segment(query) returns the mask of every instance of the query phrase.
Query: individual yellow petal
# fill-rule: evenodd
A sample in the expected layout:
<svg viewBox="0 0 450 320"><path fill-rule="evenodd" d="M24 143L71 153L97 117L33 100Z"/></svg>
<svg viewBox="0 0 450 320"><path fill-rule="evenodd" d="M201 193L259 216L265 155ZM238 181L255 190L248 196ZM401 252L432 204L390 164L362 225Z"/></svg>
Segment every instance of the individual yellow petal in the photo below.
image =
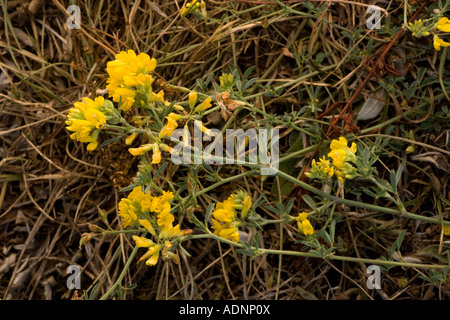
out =
<svg viewBox="0 0 450 320"><path fill-rule="evenodd" d="M94 126L98 129L99 129L103 128L106 122L106 119L104 114L100 111L96 109L90 108L84 113L84 115L87 121L88 121Z"/></svg>
<svg viewBox="0 0 450 320"><path fill-rule="evenodd" d="M115 90L113 98L113 101L117 102L121 101L121 107L122 111L128 111L133 105L135 101L134 96L135 98L135 92L129 89L125 88L119 88Z"/></svg>
<svg viewBox="0 0 450 320"><path fill-rule="evenodd" d="M315 234L314 233L314 230L309 220L307 219L301 222L302 227L302 231L306 236Z"/></svg>
<svg viewBox="0 0 450 320"><path fill-rule="evenodd" d="M330 144L331 151L332 150L345 149L347 146L348 141L347 140L345 137L341 137L337 140L335 139L334 138Z"/></svg>
<svg viewBox="0 0 450 320"><path fill-rule="evenodd" d="M434 48L439 52L441 47L446 47L450 46L450 43L446 42L438 37L436 34L434 37L434 44L433 42Z"/></svg>
<svg viewBox="0 0 450 320"><path fill-rule="evenodd" d="M196 107L195 112L201 112L206 110L212 106L211 101L212 100L211 97L209 97L200 104Z"/></svg>
<svg viewBox="0 0 450 320"><path fill-rule="evenodd" d="M159 197L161 198L160 199L162 203L166 202L170 202L173 198L174 196L173 192L169 191L162 191L163 195Z"/></svg>
<svg viewBox="0 0 450 320"><path fill-rule="evenodd" d="M436 25L436 28L444 32L450 32L450 22L448 18L446 17L440 18Z"/></svg>
<svg viewBox="0 0 450 320"><path fill-rule="evenodd" d="M153 151L151 164L156 164L161 162L161 152L159 147L156 143L154 144L153 145Z"/></svg>
<svg viewBox="0 0 450 320"><path fill-rule="evenodd" d="M91 142L87 145L87 150L90 151L92 151L96 149L98 145L98 143L96 140Z"/></svg>
<svg viewBox="0 0 450 320"><path fill-rule="evenodd" d="M138 133L136 132L134 132L125 139L125 144L129 145L133 144L132 143L138 135Z"/></svg>
<svg viewBox="0 0 450 320"><path fill-rule="evenodd" d="M249 195L245 195L242 207L241 215L242 219L246 219L245 218L248 212L252 205L251 197Z"/></svg>
<svg viewBox="0 0 450 320"><path fill-rule="evenodd" d="M308 213L304 212L300 212L302 213L299 213L297 218L295 219L298 221L302 222L306 220L308 216Z"/></svg>
<svg viewBox="0 0 450 320"><path fill-rule="evenodd" d="M356 143L353 142L350 148L350 151L354 153L358 152L357 151L357 147Z"/></svg>
<svg viewBox="0 0 450 320"><path fill-rule="evenodd" d="M191 109L195 106L197 99L197 93L193 91L188 94L189 104Z"/></svg>
<svg viewBox="0 0 450 320"><path fill-rule="evenodd" d="M152 93L150 95L149 101L152 102L164 102L164 92L165 91L161 90L156 94Z"/></svg>
<svg viewBox="0 0 450 320"><path fill-rule="evenodd" d="M155 252L151 257L151 258L146 261L146 265L151 266L153 266L157 264L159 257L159 251Z"/></svg>
<svg viewBox="0 0 450 320"><path fill-rule="evenodd" d="M443 226L443 231L444 235L449 236L450 236L450 226Z"/></svg>
<svg viewBox="0 0 450 320"><path fill-rule="evenodd" d="M146 144L136 148L129 148L128 150L133 156L137 156L145 154L147 152L153 148L153 144Z"/></svg>
<svg viewBox="0 0 450 320"><path fill-rule="evenodd" d="M145 219L140 219L138 220L140 224L140 225L144 227L148 232L154 236L156 236L156 234L155 230L151 224L151 222L149 220Z"/></svg>
<svg viewBox="0 0 450 320"><path fill-rule="evenodd" d="M144 237L141 237L134 235L132 237L135 242L137 247L149 247L154 246L154 242L151 240Z"/></svg>

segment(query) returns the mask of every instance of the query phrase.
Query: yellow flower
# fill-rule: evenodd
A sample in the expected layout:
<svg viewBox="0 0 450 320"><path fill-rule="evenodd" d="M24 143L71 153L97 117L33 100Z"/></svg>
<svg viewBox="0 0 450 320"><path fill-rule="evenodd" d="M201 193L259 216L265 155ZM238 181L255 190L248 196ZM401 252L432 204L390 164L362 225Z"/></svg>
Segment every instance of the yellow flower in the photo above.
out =
<svg viewBox="0 0 450 320"><path fill-rule="evenodd" d="M335 167L331 165L330 160L327 160L324 155L319 161L318 164L313 158L310 171L305 173L306 176L312 179L317 178L317 179L326 180L334 175L335 171Z"/></svg>
<svg viewBox="0 0 450 320"><path fill-rule="evenodd" d="M214 234L219 236L225 239L237 242L239 241L239 234L238 230L239 220L238 222L235 209L238 208L242 209L243 205L237 202L233 193L227 200L217 203L215 209L212 213L213 218L211 220L213 224Z"/></svg>
<svg viewBox="0 0 450 320"><path fill-rule="evenodd" d="M243 203L242 212L241 210L241 215L242 219L246 219L245 218L248 212L252 205L251 197L247 195L245 195Z"/></svg>
<svg viewBox="0 0 450 320"><path fill-rule="evenodd" d="M217 203L216 208L216 210L212 212L213 217L219 221L224 222L233 222L236 218L236 213L233 207L233 200L228 199L222 203Z"/></svg>
<svg viewBox="0 0 450 320"><path fill-rule="evenodd" d="M355 154L357 151L357 145L353 142L349 149L347 145L348 143L346 137L340 137L339 140L333 139L330 145L331 152L327 156L333 159L333 165L339 169L343 164L344 162L349 161L354 162L356 159Z"/></svg>
<svg viewBox="0 0 450 320"><path fill-rule="evenodd" d="M168 239L176 238L187 235L192 233L192 230L190 229L180 230L179 224L174 227L170 225L168 225L160 232L159 237L161 240Z"/></svg>
<svg viewBox="0 0 450 320"><path fill-rule="evenodd" d="M146 264L146 265L151 266L153 266L157 264L159 257L159 253L162 246L154 243L150 240L143 237L140 237L133 235L133 239L135 242L137 247L144 247L148 248L148 250L139 260L139 262L147 259Z"/></svg>
<svg viewBox="0 0 450 320"><path fill-rule="evenodd" d="M198 11L200 7L200 3L199 0L192 0L191 2L187 3L185 7L182 8L180 14L183 16L189 12L187 11L191 12Z"/></svg>
<svg viewBox="0 0 450 320"><path fill-rule="evenodd" d="M130 75L124 76L124 85L127 86L143 86L150 87L154 80L152 76L145 74L141 73L137 75Z"/></svg>
<svg viewBox="0 0 450 320"><path fill-rule="evenodd" d="M450 32L450 22L448 18L446 17L442 17L444 18L440 18L436 25L436 28L444 32Z"/></svg>
<svg viewBox="0 0 450 320"><path fill-rule="evenodd" d="M87 146L87 150L89 151L92 151L96 149L98 145L98 141L97 140L93 140L95 141L91 141Z"/></svg>
<svg viewBox="0 0 450 320"><path fill-rule="evenodd" d="M154 236L156 236L156 232L152 225L150 221L146 219L139 219L138 221L140 225L144 227L148 232Z"/></svg>
<svg viewBox="0 0 450 320"><path fill-rule="evenodd" d="M336 175L339 181L344 182L344 178L353 179L357 174L357 170L349 163L351 162L356 163L356 155L357 147L356 143L352 143L350 148L347 146L348 142L344 137L340 137L339 140L332 140L330 146L331 150L328 156L333 160L333 164L336 169L326 168L326 163L325 157L320 165L325 166L323 170L327 170L329 175L333 171Z"/></svg>
<svg viewBox="0 0 450 320"><path fill-rule="evenodd" d="M151 247L146 255L143 255L146 257L141 257L141 259L146 258L147 258L147 254L152 257L150 257L146 262L146 265L149 266L153 266L157 264L159 258L160 246L153 246L155 247Z"/></svg>
<svg viewBox="0 0 450 320"><path fill-rule="evenodd" d="M162 191L162 196L160 196L161 202L169 202L173 199L174 195L173 192L169 191Z"/></svg>
<svg viewBox="0 0 450 320"><path fill-rule="evenodd" d="M170 204L166 202L162 205L162 209L158 211L157 218L157 222L158 226L160 226L164 228L167 227L172 227L172 223L175 221L174 217L170 212L171 208Z"/></svg>
<svg viewBox="0 0 450 320"><path fill-rule="evenodd" d="M297 221L302 222L306 220L308 216L308 213L304 212L300 212L302 213L299 213L297 218L296 219Z"/></svg>
<svg viewBox="0 0 450 320"><path fill-rule="evenodd" d="M314 234L314 230L309 220L305 220L299 224L299 231L303 233L303 234L307 236L312 235Z"/></svg>
<svg viewBox="0 0 450 320"><path fill-rule="evenodd" d="M109 91L110 97L114 96L116 90L123 85L132 85L130 82L136 83L142 81L146 83L150 82L150 78L143 79L140 73L145 75L151 72L156 68L157 62L154 58L150 58L147 54L141 52L138 56L133 50L129 50L126 52L123 51L116 55L115 60L107 62L107 72L109 76L107 81L108 85L106 86ZM126 79L128 84L124 84Z"/></svg>
<svg viewBox="0 0 450 320"><path fill-rule="evenodd" d="M441 47L446 47L450 46L450 43L446 42L438 37L437 35L434 35L434 43L433 43L435 50L440 51Z"/></svg>
<svg viewBox="0 0 450 320"><path fill-rule="evenodd" d="M124 111L128 111L133 105L135 101L134 96L135 98L135 92L129 89L125 88L119 88L115 90L113 97L113 101L117 102L121 101L121 110Z"/></svg>
<svg viewBox="0 0 450 320"><path fill-rule="evenodd" d="M122 218L124 227L135 226L138 222L138 216L142 214L144 210L143 209L142 203L151 199L151 195L143 192L140 186L133 189L131 193L125 198L121 199L118 205L119 209L119 214Z"/></svg>
<svg viewBox="0 0 450 320"><path fill-rule="evenodd" d="M170 113L166 118L168 122L162 129L159 134L159 138L162 138L167 136L170 137L178 126L177 120L181 118L181 115L176 114L174 113Z"/></svg>
<svg viewBox="0 0 450 320"><path fill-rule="evenodd" d="M165 91L161 90L156 94L152 92L149 95L149 101L152 102L164 102L164 92Z"/></svg>
<svg viewBox="0 0 450 320"><path fill-rule="evenodd" d="M209 97L200 104L196 107L195 112L201 112L206 110L212 106L211 101L212 100L211 97Z"/></svg>
<svg viewBox="0 0 450 320"><path fill-rule="evenodd" d="M191 109L195 106L197 99L197 93L193 91L188 94L189 104Z"/></svg>
<svg viewBox="0 0 450 320"><path fill-rule="evenodd" d="M153 144L153 151L151 164L156 164L161 162L161 152L159 147L157 143Z"/></svg>
<svg viewBox="0 0 450 320"><path fill-rule="evenodd" d="M152 149L154 144L146 144L136 148L129 148L128 151L134 156L139 156L144 154Z"/></svg>
<svg viewBox="0 0 450 320"><path fill-rule="evenodd" d="M134 132L125 139L125 144L129 145L133 144L132 143L138 135L138 133L136 132Z"/></svg>
<svg viewBox="0 0 450 320"><path fill-rule="evenodd" d="M106 120L105 116L100 110L91 108L84 113L84 115L87 121L88 121L93 125L94 125L96 129L100 129L104 127Z"/></svg>
<svg viewBox="0 0 450 320"><path fill-rule="evenodd" d="M99 109L104 106L105 101L103 97L98 97L93 100L85 97L82 102L76 102L73 108L70 109L67 116L66 127L69 131L73 131L74 133L70 135L71 139L77 140L84 143L89 143L86 150L91 151L96 149L98 144L97 139L98 135L98 131L104 127L106 123L106 117Z"/></svg>
<svg viewBox="0 0 450 320"><path fill-rule="evenodd" d="M179 259L177 254L171 251L176 248L171 241L178 238L192 233L191 229L181 230L179 225L173 226L174 216L170 213L171 207L170 201L173 199L173 193L169 191L163 191L161 196L151 196L150 193L143 193L141 187L136 187L128 196L126 199L122 199L119 205L119 214L124 220L124 226L139 224L144 227L147 231L157 239L156 241L141 236L133 235L132 237L138 248L148 248L148 251L141 257L139 261L146 260L147 266L153 266L157 264L160 254L165 258L170 258L177 264Z"/></svg>
<svg viewBox="0 0 450 320"><path fill-rule="evenodd" d="M213 225L212 227L215 231L214 230L214 234L227 240L232 240L230 241L238 242L239 240L239 235L237 227L232 225L232 224L221 223L217 220L215 219L211 219Z"/></svg>
<svg viewBox="0 0 450 320"><path fill-rule="evenodd" d="M449 236L450 236L450 226L443 226L443 231L444 235Z"/></svg>
<svg viewBox="0 0 450 320"><path fill-rule="evenodd" d="M298 224L298 228L300 232L307 236L312 235L314 234L314 230L310 222L307 218L308 217L308 213L304 212L300 213L299 213L297 218L296 219Z"/></svg>
<svg viewBox="0 0 450 320"><path fill-rule="evenodd" d="M144 237L141 237L134 235L132 237L135 242L137 247L149 247L154 246L154 242L151 240Z"/></svg>

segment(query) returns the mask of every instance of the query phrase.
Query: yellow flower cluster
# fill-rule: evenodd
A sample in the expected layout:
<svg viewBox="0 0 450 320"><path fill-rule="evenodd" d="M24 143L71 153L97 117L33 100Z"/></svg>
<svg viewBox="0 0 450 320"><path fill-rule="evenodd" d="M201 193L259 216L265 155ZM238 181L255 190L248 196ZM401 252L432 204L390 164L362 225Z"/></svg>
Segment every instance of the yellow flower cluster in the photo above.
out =
<svg viewBox="0 0 450 320"><path fill-rule="evenodd" d="M330 176L330 178L333 177L334 173L334 167L331 165L330 160L327 160L324 155L319 161L320 162L316 162L313 158L310 172L306 172L305 175L310 178L317 178L321 180L327 180Z"/></svg>
<svg viewBox="0 0 450 320"><path fill-rule="evenodd" d="M434 35L433 36L433 45L435 50L439 51L442 47L446 47L450 46L450 43L443 40L438 35L434 33L435 30L439 30L443 32L450 32L450 20L446 17L441 17L433 26L429 27L424 25L421 19L414 21L414 23L409 23L409 28L412 32L413 36L418 37L426 36L430 35L430 31L433 31Z"/></svg>
<svg viewBox="0 0 450 320"><path fill-rule="evenodd" d="M299 213L297 218L296 219L298 226L298 230L302 233L307 236L315 234L314 233L314 229L310 222L308 218L308 213L304 212L300 213Z"/></svg>
<svg viewBox="0 0 450 320"><path fill-rule="evenodd" d="M75 102L74 107L69 110L66 123L68 130L74 132L70 137L81 142L88 143L87 150L91 151L96 149L98 145L98 138L99 130L103 128L106 123L106 118L103 112L100 110L103 106L105 101L103 97L98 97L93 100L85 97L82 102Z"/></svg>
<svg viewBox="0 0 450 320"><path fill-rule="evenodd" d="M346 137L341 137L337 140L333 139L330 145L330 151L327 156L332 159L332 163L324 157L317 162L313 159L312 163L311 170L305 173L306 176L312 179L326 180L334 175L344 184L345 179L353 179L357 174L357 169L350 164L356 162L356 156L357 146L354 142L349 149Z"/></svg>
<svg viewBox="0 0 450 320"><path fill-rule="evenodd" d="M252 205L251 198L244 191L239 191L229 196L227 200L217 203L215 209L212 213L213 218L211 219L213 224L214 234L231 241L238 242L239 240L239 235L238 228L240 223L237 217L237 210L241 210L241 219L244 220L248 213Z"/></svg>
<svg viewBox="0 0 450 320"><path fill-rule="evenodd" d="M180 230L179 225L173 226L174 216L170 213L171 207L170 201L173 199L173 193L163 191L162 196L154 197L149 193L144 193L141 187L135 187L128 197L122 199L119 203L119 215L122 219L124 227L132 227L139 225L143 227L152 235L158 239L157 243L147 238L134 235L133 239L138 247L148 248L148 251L143 255L139 261L146 260L147 265L152 266L157 263L161 252L163 257L167 257L172 259L178 264L178 258L177 254L171 251L172 247L172 240L191 233L193 230Z"/></svg>
<svg viewBox="0 0 450 320"><path fill-rule="evenodd" d="M180 14L183 16L187 14L189 12L200 12L205 19L207 15L206 9L206 5L204 1L202 0L192 0L184 6L181 10Z"/></svg>
<svg viewBox="0 0 450 320"><path fill-rule="evenodd" d="M172 153L173 149L167 145L157 141L157 142L148 144L144 144L137 148L130 148L129 151L133 156L137 156L142 155L151 150L153 151L152 160L151 164L160 163L161 159L161 150ZM178 127L178 123L177 121L181 119L182 115L172 112L167 116L166 115L167 122L162 128L159 133L159 138L161 139L165 137L171 137L173 133ZM194 112L201 112L206 110L212 106L211 101L211 97L209 97L195 107L197 100L197 92L190 92L188 96L188 101L192 110L195 106ZM210 130L203 125L200 121L194 121L195 125L199 126L202 132L208 135L210 134ZM176 110L184 110L180 105L174 105ZM165 100L165 103L167 106L171 104ZM130 136L130 140L134 139L134 137Z"/></svg>
<svg viewBox="0 0 450 320"><path fill-rule="evenodd" d="M107 72L109 76L106 87L109 91L109 95L116 102L121 102L121 109L126 112L133 106L136 101L137 95L141 96L141 101L152 102L157 101L164 102L164 91L154 94L151 86L153 82L153 78L149 73L156 69L157 60L144 53L137 54L132 50L123 51L116 55L115 60L107 62Z"/></svg>
<svg viewBox="0 0 450 320"><path fill-rule="evenodd" d="M356 143L352 143L350 149L347 145L348 143L346 137L340 137L339 140L332 140L330 146L331 152L327 155L333 160L333 164L335 168L335 173L338 179L344 184L344 178L348 179L352 179L357 175L356 169L349 163L351 162L356 163L356 155L357 147Z"/></svg>

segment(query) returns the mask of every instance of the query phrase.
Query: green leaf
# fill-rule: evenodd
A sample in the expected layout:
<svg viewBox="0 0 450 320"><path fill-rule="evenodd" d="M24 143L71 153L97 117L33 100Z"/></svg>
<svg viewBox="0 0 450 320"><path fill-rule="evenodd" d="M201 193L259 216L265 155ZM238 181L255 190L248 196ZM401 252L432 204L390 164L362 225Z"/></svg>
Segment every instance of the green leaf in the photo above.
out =
<svg viewBox="0 0 450 320"><path fill-rule="evenodd" d="M122 135L118 136L117 136L107 140L100 144L100 147L103 147L109 144L110 143L115 142L119 140L124 136Z"/></svg>
<svg viewBox="0 0 450 320"><path fill-rule="evenodd" d="M188 257L192 257L191 256L187 250L180 245L182 244L179 244L179 247L184 254Z"/></svg>
<svg viewBox="0 0 450 320"><path fill-rule="evenodd" d="M439 260L440 262L445 263L449 263L449 259L448 255L443 254L439 254L439 245L431 245L424 248L419 251L419 255L423 255L430 256ZM442 252L448 251L450 254L450 246L444 245L443 245L441 253Z"/></svg>
<svg viewBox="0 0 450 320"><path fill-rule="evenodd" d="M133 189L139 185L133 184L132 184L119 190L119 192L125 192Z"/></svg>
<svg viewBox="0 0 450 320"><path fill-rule="evenodd" d="M388 251L389 258L390 257L392 257L392 255L394 252L395 251L400 250L401 246L402 243L406 234L406 230L402 230L399 235L396 241L394 242L392 246Z"/></svg>
<svg viewBox="0 0 450 320"><path fill-rule="evenodd" d="M309 196L309 195L306 194L302 195L302 198L309 207L314 210L318 207L317 206L313 199Z"/></svg>
<svg viewBox="0 0 450 320"><path fill-rule="evenodd" d="M209 220L215 205L214 203L210 203L206 211L205 216L205 225L208 225Z"/></svg>

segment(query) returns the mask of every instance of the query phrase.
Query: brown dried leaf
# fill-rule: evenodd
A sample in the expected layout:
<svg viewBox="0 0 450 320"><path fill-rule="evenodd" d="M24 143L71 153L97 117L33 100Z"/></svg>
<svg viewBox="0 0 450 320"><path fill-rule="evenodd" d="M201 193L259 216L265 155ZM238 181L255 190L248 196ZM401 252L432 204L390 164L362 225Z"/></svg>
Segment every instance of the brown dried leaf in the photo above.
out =
<svg viewBox="0 0 450 320"><path fill-rule="evenodd" d="M440 169L448 173L450 172L450 165L448 161L448 158L438 152L429 152L414 156L411 156L411 160L427 162L431 163L439 169Z"/></svg>
<svg viewBox="0 0 450 320"><path fill-rule="evenodd" d="M15 34L18 39L26 46L33 47L33 42L30 36L22 30L18 28L13 28Z"/></svg>

